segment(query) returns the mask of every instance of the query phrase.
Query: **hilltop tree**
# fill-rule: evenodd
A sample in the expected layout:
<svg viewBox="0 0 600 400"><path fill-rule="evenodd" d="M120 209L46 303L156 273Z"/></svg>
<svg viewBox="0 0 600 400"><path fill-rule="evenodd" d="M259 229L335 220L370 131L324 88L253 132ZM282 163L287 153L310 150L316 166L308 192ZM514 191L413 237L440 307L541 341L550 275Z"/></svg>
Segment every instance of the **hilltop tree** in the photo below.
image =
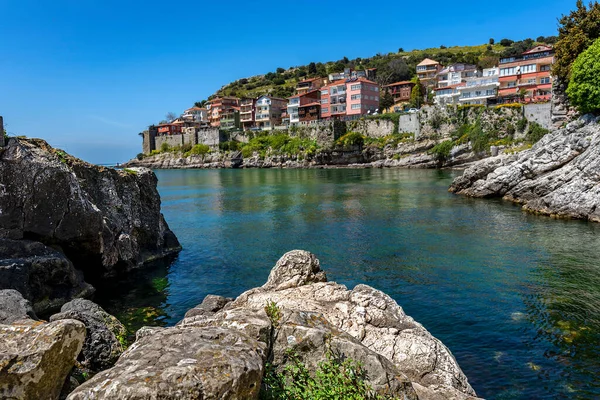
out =
<svg viewBox="0 0 600 400"><path fill-rule="evenodd" d="M409 79L410 77L410 71L407 64L405 60L401 58L397 58L379 67L377 71L377 80L380 85L386 85L391 83Z"/></svg>
<svg viewBox="0 0 600 400"><path fill-rule="evenodd" d="M498 65L499 59L497 56L485 56L481 58L477 64L478 67L482 69L489 68L491 68L497 65Z"/></svg>
<svg viewBox="0 0 600 400"><path fill-rule="evenodd" d="M394 101L393 97L390 92L386 89L384 94L380 97L380 101L379 108L381 112L393 106L394 105Z"/></svg>
<svg viewBox="0 0 600 400"><path fill-rule="evenodd" d="M423 88L418 78L415 78L413 81L415 84L411 92L410 101L410 106L414 108L420 108L422 104L423 100Z"/></svg>
<svg viewBox="0 0 600 400"><path fill-rule="evenodd" d="M176 113L172 112L168 112L167 114L166 112L165 118L168 122L172 121L178 118L178 115Z"/></svg>
<svg viewBox="0 0 600 400"><path fill-rule="evenodd" d="M589 8L585 6L582 0L577 0L577 9L572 11L569 15L563 15L559 20L559 36L555 46L555 63L552 70L553 74L564 82L568 82L571 72L571 67L576 58L580 54L594 42L594 40L600 37L600 4L596 1L590 2Z"/></svg>
<svg viewBox="0 0 600 400"><path fill-rule="evenodd" d="M600 112L600 39L597 39L592 45L577 57L571 68L571 74L567 92L571 104L577 108L581 113Z"/></svg>
<svg viewBox="0 0 600 400"><path fill-rule="evenodd" d="M317 73L317 71L316 64L314 62L310 62L308 66L308 74L313 75Z"/></svg>
<svg viewBox="0 0 600 400"><path fill-rule="evenodd" d="M494 45L495 41L493 38L490 38L489 40L489 44L492 45Z"/></svg>
<svg viewBox="0 0 600 400"><path fill-rule="evenodd" d="M279 67L276 69L276 73L279 74L283 74L285 71L285 69L281 67Z"/></svg>
<svg viewBox="0 0 600 400"><path fill-rule="evenodd" d="M202 101L195 102L194 105L196 107L203 108L206 104L209 101L205 100L200 100Z"/></svg>
<svg viewBox="0 0 600 400"><path fill-rule="evenodd" d="M505 47L507 47L511 46L514 42L513 40L507 39L505 38L500 41L500 44Z"/></svg>

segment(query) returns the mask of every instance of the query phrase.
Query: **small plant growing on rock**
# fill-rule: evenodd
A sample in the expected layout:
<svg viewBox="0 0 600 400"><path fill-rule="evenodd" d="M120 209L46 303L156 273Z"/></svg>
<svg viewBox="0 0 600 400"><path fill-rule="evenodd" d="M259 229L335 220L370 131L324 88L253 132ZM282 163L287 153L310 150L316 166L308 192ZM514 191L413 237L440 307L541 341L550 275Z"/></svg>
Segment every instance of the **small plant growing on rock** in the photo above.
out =
<svg viewBox="0 0 600 400"><path fill-rule="evenodd" d="M271 301L269 301L264 308L267 315L271 321L271 322L274 327L278 327L280 321L282 317L281 309L279 308L275 302Z"/></svg>
<svg viewBox="0 0 600 400"><path fill-rule="evenodd" d="M268 400L282 399L291 400L301 399L322 400L336 399L361 400L376 400L393 399L393 397L378 395L366 381L366 373L362 365L358 362L342 356L336 357L329 349L325 355L326 359L319 363L313 375L293 350L288 349L286 356L289 362L281 372L277 372L273 365L267 364L259 399Z"/></svg>

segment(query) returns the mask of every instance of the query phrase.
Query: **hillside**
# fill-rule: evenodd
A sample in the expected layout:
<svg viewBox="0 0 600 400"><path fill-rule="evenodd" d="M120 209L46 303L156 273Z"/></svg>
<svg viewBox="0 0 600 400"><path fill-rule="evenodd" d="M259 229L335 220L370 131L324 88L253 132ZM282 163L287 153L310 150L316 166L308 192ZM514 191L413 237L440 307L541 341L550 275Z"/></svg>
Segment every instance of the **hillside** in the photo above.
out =
<svg viewBox="0 0 600 400"><path fill-rule="evenodd" d="M463 62L487 67L497 64L499 58L517 55L539 43L552 44L557 40L555 36L549 37L539 37L535 40L527 39L517 42L507 39L502 39L499 43L485 44L470 46L460 46L432 48L419 50L405 51L401 48L396 52L385 54L380 53L371 57L350 59L346 57L336 61L323 62L312 62L307 65L298 66L287 68L280 67L275 71L264 74L237 80L224 86L208 99L218 96L255 97L265 94L286 98L294 94L294 89L298 81L308 78L319 76L326 76L331 73L340 72L347 68L358 70L377 68L377 80L380 85L411 79L416 75L416 65L425 58L431 58L445 65ZM195 105L202 106L204 102L199 102Z"/></svg>

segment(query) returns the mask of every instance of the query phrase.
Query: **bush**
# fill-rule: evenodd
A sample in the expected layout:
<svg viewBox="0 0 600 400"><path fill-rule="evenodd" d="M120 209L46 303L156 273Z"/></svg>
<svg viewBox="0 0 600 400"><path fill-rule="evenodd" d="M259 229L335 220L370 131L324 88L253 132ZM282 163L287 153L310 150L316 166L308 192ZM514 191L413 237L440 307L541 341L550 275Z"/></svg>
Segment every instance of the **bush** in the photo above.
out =
<svg viewBox="0 0 600 400"><path fill-rule="evenodd" d="M489 137L488 133L484 132L480 124L476 124L470 131L468 135L471 146L474 152L481 152L486 151L489 143Z"/></svg>
<svg viewBox="0 0 600 400"><path fill-rule="evenodd" d="M146 156L142 153L138 153L136 157L137 160L141 160Z"/></svg>
<svg viewBox="0 0 600 400"><path fill-rule="evenodd" d="M578 56L572 66L571 73L571 78L567 90L567 94L572 105L576 107L581 113L596 113L600 112L600 39L597 39L590 47Z"/></svg>
<svg viewBox="0 0 600 400"><path fill-rule="evenodd" d="M340 137L336 142L337 145L340 145L345 147L354 146L363 146L365 140L364 136L357 132L350 132Z"/></svg>
<svg viewBox="0 0 600 400"><path fill-rule="evenodd" d="M442 162L446 161L449 157L451 151L454 146L453 140L447 140L440 143L435 146L429 150L429 154L432 154L438 162Z"/></svg>
<svg viewBox="0 0 600 400"><path fill-rule="evenodd" d="M546 129L542 127L542 126L535 122L531 122L529 128L527 132L526 137L527 142L531 143L532 144L538 142L542 137L548 133L550 131Z"/></svg>
<svg viewBox="0 0 600 400"><path fill-rule="evenodd" d="M166 152L170 151L171 147L168 143L164 142L163 142L160 148L161 153L162 152Z"/></svg>
<svg viewBox="0 0 600 400"><path fill-rule="evenodd" d="M517 131L520 132L524 132L528 122L527 119L523 118L519 120L518 119L516 126Z"/></svg>
<svg viewBox="0 0 600 400"><path fill-rule="evenodd" d="M219 149L222 151L235 151L239 150L240 146L240 143L235 141L228 141L219 144Z"/></svg>
<svg viewBox="0 0 600 400"><path fill-rule="evenodd" d="M520 109L524 106L522 104L518 103L505 103L507 104L502 104L495 106L495 109L509 108L510 109Z"/></svg>
<svg viewBox="0 0 600 400"><path fill-rule="evenodd" d="M192 147L189 153L192 155L204 155L210 152L210 147L207 145L201 144L197 144Z"/></svg>
<svg viewBox="0 0 600 400"><path fill-rule="evenodd" d="M292 350L288 350L286 355L288 362L282 373L278 373L272 365L267 364L260 395L260 399L269 400L281 399L290 400L302 399L321 400L337 399L360 400L382 400L389 397L379 396L366 381L366 374L361 364L349 358L335 357L329 350L326 354L326 360L319 363L316 371L312 375L300 359Z"/></svg>

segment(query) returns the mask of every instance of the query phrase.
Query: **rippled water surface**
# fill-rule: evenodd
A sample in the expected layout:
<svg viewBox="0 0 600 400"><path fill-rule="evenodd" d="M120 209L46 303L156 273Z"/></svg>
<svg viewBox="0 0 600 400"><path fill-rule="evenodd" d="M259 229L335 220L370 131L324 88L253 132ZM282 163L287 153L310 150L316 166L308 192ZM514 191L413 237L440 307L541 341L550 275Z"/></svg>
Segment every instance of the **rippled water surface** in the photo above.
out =
<svg viewBox="0 0 600 400"><path fill-rule="evenodd" d="M134 326L144 323L174 324L207 294L233 296L264 283L272 266L283 253L292 249L306 249L316 254L330 279L351 287L362 282L384 291L451 349L478 395L491 399L600 398L600 225L575 221L563 221L521 213L520 207L497 200L470 199L450 194L446 190L455 172L412 170L175 170L157 171L164 215L185 249L169 267L157 268L132 287L123 289L102 304Z"/></svg>

